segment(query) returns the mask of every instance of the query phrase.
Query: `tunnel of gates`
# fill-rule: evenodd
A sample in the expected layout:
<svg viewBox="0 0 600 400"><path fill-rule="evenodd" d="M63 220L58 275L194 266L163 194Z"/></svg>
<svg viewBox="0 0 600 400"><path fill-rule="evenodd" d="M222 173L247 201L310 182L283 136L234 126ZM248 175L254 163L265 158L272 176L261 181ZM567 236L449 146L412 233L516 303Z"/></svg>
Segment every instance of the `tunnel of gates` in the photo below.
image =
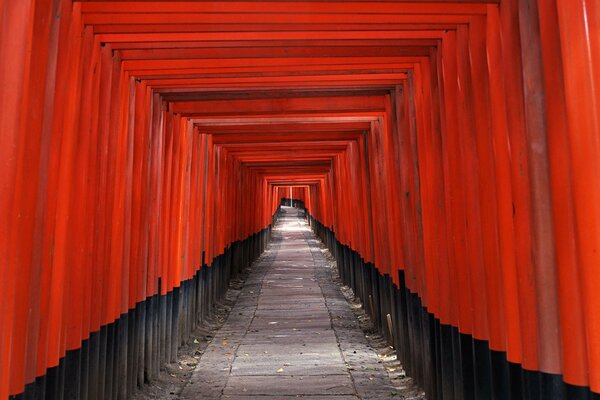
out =
<svg viewBox="0 0 600 400"><path fill-rule="evenodd" d="M228 281L264 250L278 205L289 199L306 208L310 224L335 254L342 279L354 289L411 374L433 399L596 399L600 397L600 167L600 2L587 0L506 0L362 2L315 1L269 2L1 0L0 15L0 398L126 398L141 384L156 378L161 364L173 360L180 345L222 295Z"/></svg>

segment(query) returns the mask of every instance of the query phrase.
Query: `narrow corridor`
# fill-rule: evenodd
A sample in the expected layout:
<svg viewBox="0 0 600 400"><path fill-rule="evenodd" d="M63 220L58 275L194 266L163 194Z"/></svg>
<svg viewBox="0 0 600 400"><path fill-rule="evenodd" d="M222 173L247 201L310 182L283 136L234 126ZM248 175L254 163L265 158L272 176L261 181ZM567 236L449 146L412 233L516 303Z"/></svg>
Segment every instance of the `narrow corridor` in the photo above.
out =
<svg viewBox="0 0 600 400"><path fill-rule="evenodd" d="M227 320L206 349L188 384L181 395L181 399L243 399L308 397L312 399L388 399L398 395L377 355L369 345L350 306L331 277L333 271L320 242L298 215L298 209L283 207L283 214L273 232L273 240L266 251L253 266L252 270Z"/></svg>
<svg viewBox="0 0 600 400"><path fill-rule="evenodd" d="M452 400L600 400L600 25L600 0L19 0L0 3L0 400L142 400L286 398Z"/></svg>

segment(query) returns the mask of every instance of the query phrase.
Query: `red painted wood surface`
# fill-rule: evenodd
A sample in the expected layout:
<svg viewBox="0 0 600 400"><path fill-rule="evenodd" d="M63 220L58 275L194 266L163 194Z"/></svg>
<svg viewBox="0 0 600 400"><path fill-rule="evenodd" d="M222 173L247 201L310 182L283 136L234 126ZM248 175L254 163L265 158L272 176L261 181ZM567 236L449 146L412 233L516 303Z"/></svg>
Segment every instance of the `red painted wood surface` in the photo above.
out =
<svg viewBox="0 0 600 400"><path fill-rule="evenodd" d="M197 272L233 244L265 228L283 198L302 200L309 213L398 286L398 271L404 271L407 287L439 321L484 342L527 370L561 375L566 383L600 392L600 209L600 6L598 2L553 0L451 1L213 2L24 0L0 2L0 341L0 399L18 393L94 333L154 294L167 294Z"/></svg>

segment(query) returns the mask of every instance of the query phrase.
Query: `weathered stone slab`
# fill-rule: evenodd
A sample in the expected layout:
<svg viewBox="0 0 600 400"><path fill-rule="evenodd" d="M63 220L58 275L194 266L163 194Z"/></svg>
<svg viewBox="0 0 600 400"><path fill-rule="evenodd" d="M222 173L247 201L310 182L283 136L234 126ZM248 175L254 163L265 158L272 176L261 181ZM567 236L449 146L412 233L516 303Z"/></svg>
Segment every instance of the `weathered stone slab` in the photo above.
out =
<svg viewBox="0 0 600 400"><path fill-rule="evenodd" d="M279 396L302 395L353 395L355 391L350 377L347 373L343 375L305 376L283 376L279 375L259 376L243 377L245 376L231 376L223 393L225 395L266 395L279 397Z"/></svg>

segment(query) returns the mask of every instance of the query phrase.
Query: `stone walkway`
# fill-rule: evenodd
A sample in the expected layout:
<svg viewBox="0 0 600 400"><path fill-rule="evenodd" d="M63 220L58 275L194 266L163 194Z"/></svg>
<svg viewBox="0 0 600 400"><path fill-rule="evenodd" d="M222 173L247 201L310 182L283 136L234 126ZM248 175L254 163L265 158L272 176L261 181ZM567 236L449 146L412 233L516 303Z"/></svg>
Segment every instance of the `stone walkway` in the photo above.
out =
<svg viewBox="0 0 600 400"><path fill-rule="evenodd" d="M337 286L331 281L331 270L321 248L320 243L294 209L284 208L285 214L275 228L272 243L253 268L227 320L202 355L190 381L181 394L181 399L279 399L305 397L315 400L370 399L382 399L397 398L388 376L376 354L369 346L353 312Z"/></svg>

